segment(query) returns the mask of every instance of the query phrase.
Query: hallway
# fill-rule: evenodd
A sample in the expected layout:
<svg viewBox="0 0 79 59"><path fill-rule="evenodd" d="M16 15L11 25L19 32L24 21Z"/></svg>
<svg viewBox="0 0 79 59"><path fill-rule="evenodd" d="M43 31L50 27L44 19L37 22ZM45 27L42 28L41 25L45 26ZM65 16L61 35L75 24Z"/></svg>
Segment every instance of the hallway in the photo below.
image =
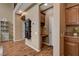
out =
<svg viewBox="0 0 79 59"><path fill-rule="evenodd" d="M52 56L52 47L49 47L45 45L44 46L40 52L37 52L26 45L25 46L24 41L19 41L15 42L9 41L10 42L5 42L1 43L4 48L4 54L3 52L4 56Z"/></svg>

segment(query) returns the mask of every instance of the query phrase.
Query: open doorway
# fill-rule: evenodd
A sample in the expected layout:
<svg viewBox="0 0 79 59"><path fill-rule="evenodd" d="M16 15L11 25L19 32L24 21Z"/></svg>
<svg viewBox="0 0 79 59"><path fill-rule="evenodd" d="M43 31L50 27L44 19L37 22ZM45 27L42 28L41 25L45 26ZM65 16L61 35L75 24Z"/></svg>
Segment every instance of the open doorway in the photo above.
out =
<svg viewBox="0 0 79 59"><path fill-rule="evenodd" d="M53 15L53 4L51 3L46 4L42 3L41 5L40 3L40 25L41 35L40 33L41 37L41 49L45 47L43 46L47 46L52 48L53 50L52 37L52 24L51 26L52 21L53 17L52 19ZM53 52L52 51L52 53L53 53Z"/></svg>

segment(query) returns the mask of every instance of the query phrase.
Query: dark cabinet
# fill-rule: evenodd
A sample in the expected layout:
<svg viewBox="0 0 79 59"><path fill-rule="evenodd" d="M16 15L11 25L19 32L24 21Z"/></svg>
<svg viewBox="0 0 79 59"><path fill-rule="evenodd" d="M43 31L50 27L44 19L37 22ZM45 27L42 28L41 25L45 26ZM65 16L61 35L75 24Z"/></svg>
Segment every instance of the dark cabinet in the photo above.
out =
<svg viewBox="0 0 79 59"><path fill-rule="evenodd" d="M79 5L79 3L66 3L65 7L66 5L66 8L74 7L73 6Z"/></svg>
<svg viewBox="0 0 79 59"><path fill-rule="evenodd" d="M79 6L76 6L66 9L66 25L78 25L79 23Z"/></svg>
<svg viewBox="0 0 79 59"><path fill-rule="evenodd" d="M79 54L79 49L78 51L79 47L79 43L70 41L73 39L71 38L65 38L64 49L64 55L67 56L78 56ZM74 38L74 40L75 40L75 39Z"/></svg>
<svg viewBox="0 0 79 59"><path fill-rule="evenodd" d="M65 8L66 6L65 11L65 24L66 22L65 26L66 24L66 29L67 33L65 32L64 38L65 36L64 41L64 55L67 56L79 56L79 37L77 36L70 36L73 35L73 28L76 28L74 27L79 26L79 4L75 4L73 3L71 4L70 2L69 4L65 4Z"/></svg>

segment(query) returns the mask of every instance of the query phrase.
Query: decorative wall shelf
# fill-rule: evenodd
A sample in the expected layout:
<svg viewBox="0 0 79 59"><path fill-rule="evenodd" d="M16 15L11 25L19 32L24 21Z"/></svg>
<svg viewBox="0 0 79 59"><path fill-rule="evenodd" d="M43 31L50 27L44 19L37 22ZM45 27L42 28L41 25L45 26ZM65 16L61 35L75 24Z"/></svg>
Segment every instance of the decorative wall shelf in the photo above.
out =
<svg viewBox="0 0 79 59"><path fill-rule="evenodd" d="M2 17L0 17L0 40L2 41L9 40L9 23L7 19L8 18Z"/></svg>

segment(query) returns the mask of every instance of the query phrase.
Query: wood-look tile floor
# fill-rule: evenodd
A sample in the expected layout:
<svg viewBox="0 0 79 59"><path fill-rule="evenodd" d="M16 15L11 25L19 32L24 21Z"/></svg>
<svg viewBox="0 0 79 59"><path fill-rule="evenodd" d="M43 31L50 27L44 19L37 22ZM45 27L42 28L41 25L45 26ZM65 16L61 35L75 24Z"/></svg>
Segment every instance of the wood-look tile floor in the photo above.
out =
<svg viewBox="0 0 79 59"><path fill-rule="evenodd" d="M40 52L37 52L31 48L26 45L25 45L24 41L19 41L15 42L9 41L7 42L2 42L1 44L4 48L3 47L3 52L4 56L53 56L53 48L48 46L44 45Z"/></svg>

